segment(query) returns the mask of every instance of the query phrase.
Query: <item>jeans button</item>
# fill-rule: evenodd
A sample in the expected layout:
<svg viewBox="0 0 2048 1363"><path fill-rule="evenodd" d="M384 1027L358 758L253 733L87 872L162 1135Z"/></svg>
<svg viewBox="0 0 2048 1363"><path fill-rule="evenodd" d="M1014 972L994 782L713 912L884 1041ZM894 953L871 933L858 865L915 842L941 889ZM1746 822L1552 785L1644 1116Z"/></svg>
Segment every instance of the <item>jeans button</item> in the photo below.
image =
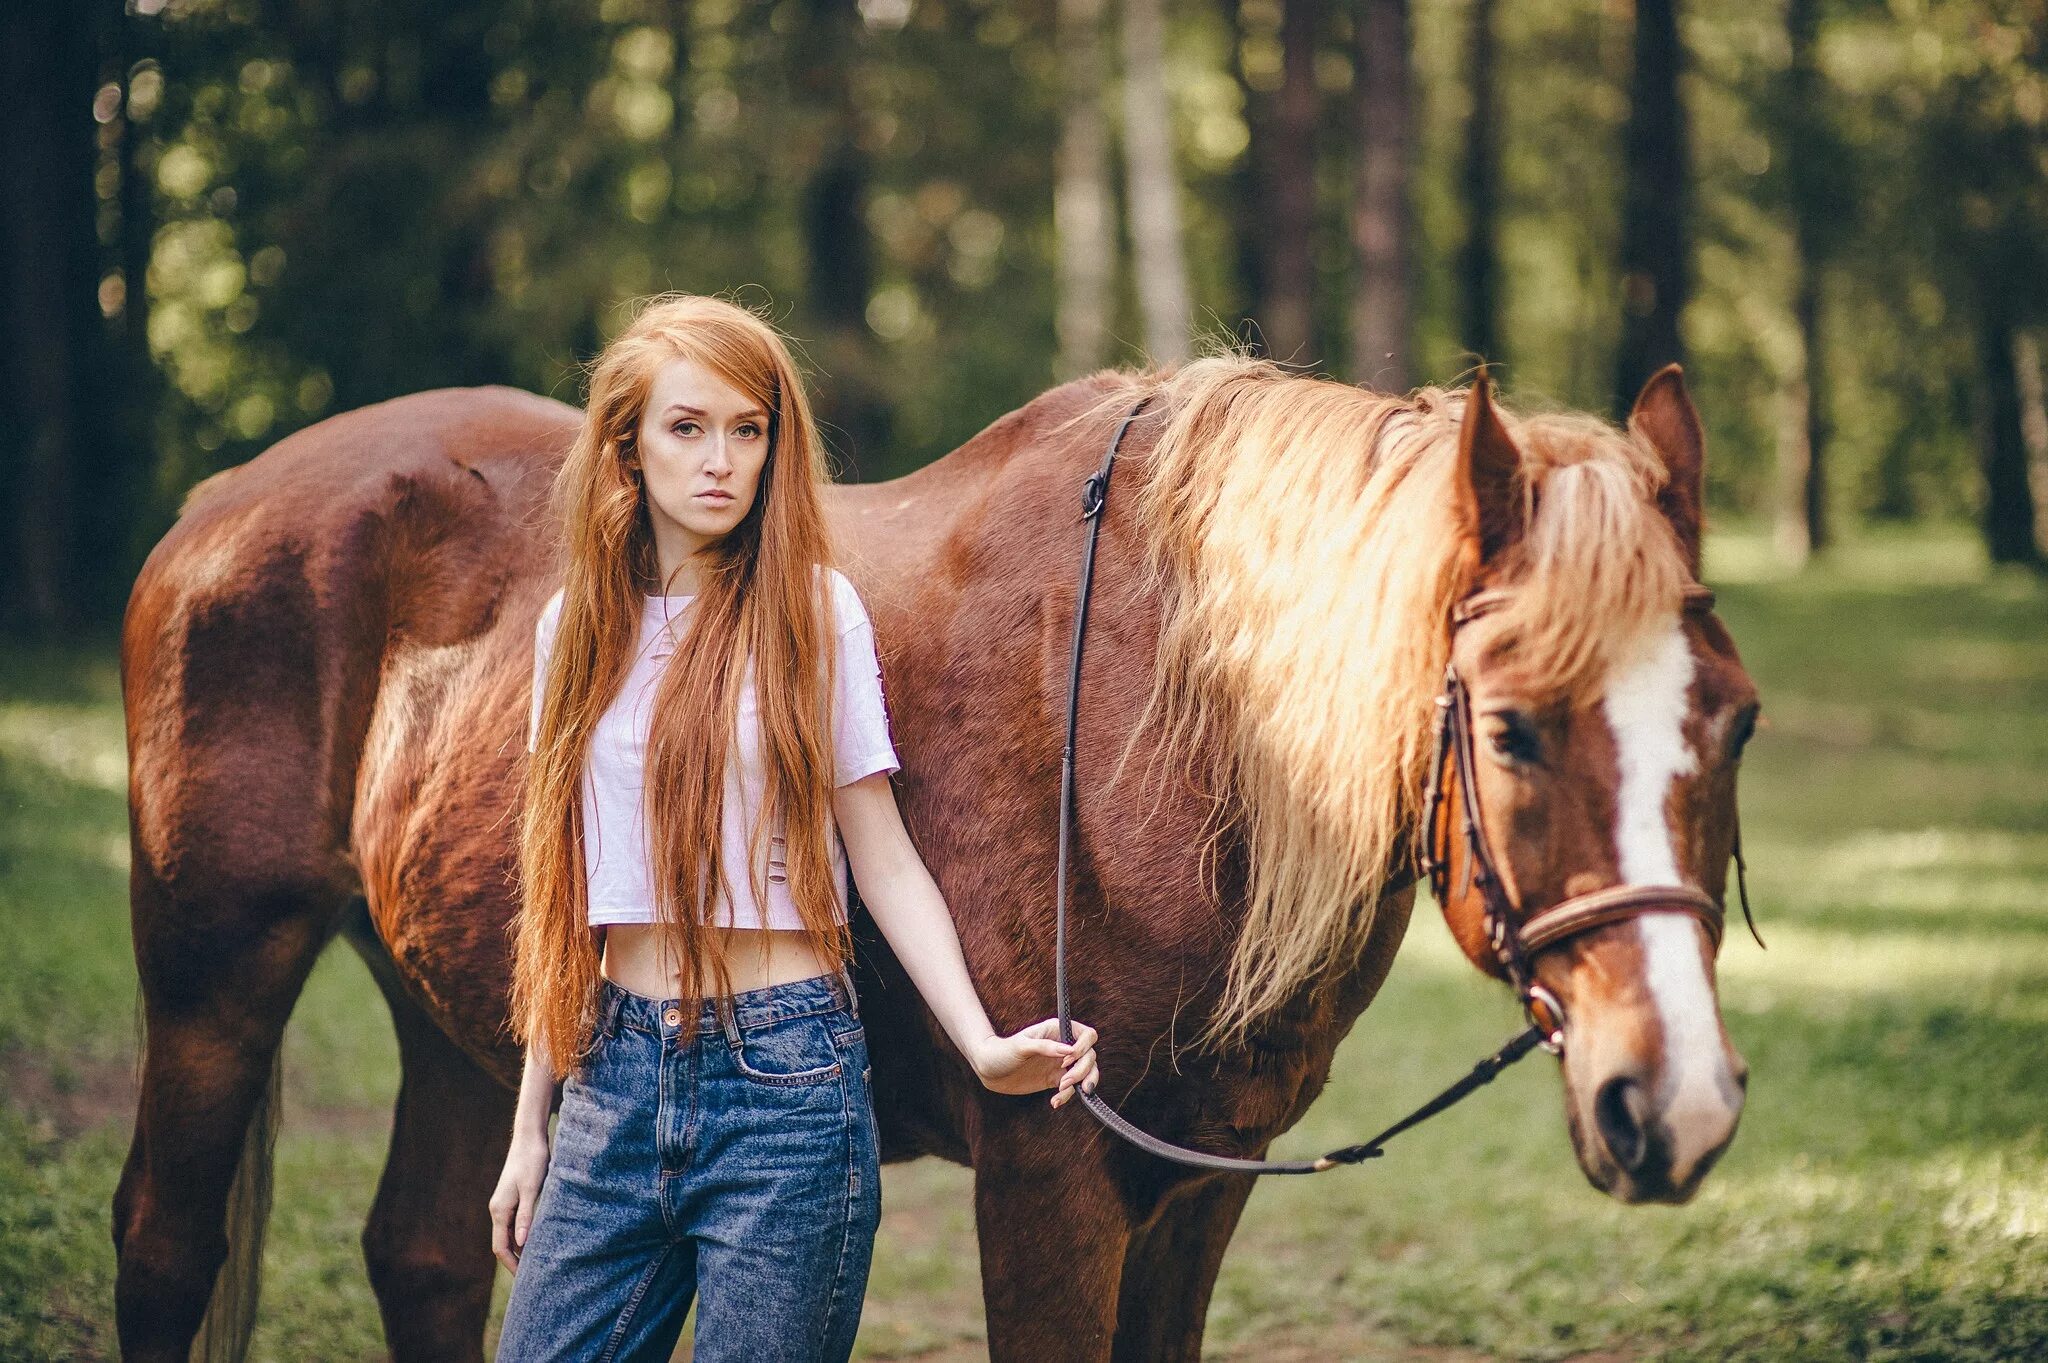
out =
<svg viewBox="0 0 2048 1363"><path fill-rule="evenodd" d="M663 1013L663 1020L666 1026L678 1027L682 1020L681 1009L671 1006Z"/></svg>

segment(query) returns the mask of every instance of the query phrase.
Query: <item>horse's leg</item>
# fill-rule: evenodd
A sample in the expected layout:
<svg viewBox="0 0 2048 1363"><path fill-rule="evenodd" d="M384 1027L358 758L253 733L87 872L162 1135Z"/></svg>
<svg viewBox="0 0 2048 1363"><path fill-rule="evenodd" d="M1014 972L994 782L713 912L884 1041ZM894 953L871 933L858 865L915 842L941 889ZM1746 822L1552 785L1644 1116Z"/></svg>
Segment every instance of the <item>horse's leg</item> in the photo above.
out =
<svg viewBox="0 0 2048 1363"><path fill-rule="evenodd" d="M1037 1363L1052 1358L1068 1363L1108 1363L1117 1318L1121 1274L1132 1230L1129 1214L1099 1161L1100 1143L1079 1126L1088 1119L1080 1112L1063 1112L1049 1124L1042 1113L1032 1112L1037 1132L1018 1126L996 1134L985 1131L974 1147L976 1213L991 1363Z"/></svg>
<svg viewBox="0 0 2048 1363"><path fill-rule="evenodd" d="M1231 1175L1206 1182L1169 1203L1151 1225L1133 1238L1123 1264L1123 1290L1112 1358L1120 1363L1196 1363L1200 1358L1207 1309L1223 1256L1255 1181L1250 1177Z"/></svg>
<svg viewBox="0 0 2048 1363"><path fill-rule="evenodd" d="M341 898L318 884L277 885L211 894L202 906L140 877L134 888L133 928L143 1003L145 1046L135 1132L114 1202L113 1233L117 1252L116 1319L124 1359L184 1361L204 1322L201 1356L234 1359L244 1351L251 1326L268 1194L278 1048L292 1008L338 914Z"/></svg>
<svg viewBox="0 0 2048 1363"><path fill-rule="evenodd" d="M495 1270L487 1203L509 1145L514 1096L448 1039L428 1014L398 988L379 944L356 941L387 993L398 1037L403 1071L389 1155L363 1239L365 1257L393 1361L480 1359Z"/></svg>

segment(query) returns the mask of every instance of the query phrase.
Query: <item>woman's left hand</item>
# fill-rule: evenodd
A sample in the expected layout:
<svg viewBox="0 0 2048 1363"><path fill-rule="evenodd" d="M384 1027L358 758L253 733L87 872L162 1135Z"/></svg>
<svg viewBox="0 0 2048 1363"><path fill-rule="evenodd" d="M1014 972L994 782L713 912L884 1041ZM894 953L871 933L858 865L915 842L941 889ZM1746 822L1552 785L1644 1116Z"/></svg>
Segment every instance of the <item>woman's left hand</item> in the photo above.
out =
<svg viewBox="0 0 2048 1363"><path fill-rule="evenodd" d="M1050 1017L1007 1036L988 1035L969 1058L981 1082L995 1093L1028 1094L1056 1087L1051 1103L1055 1108L1071 1101L1078 1086L1092 1092L1099 1082L1094 1052L1097 1030L1077 1020L1073 1021L1074 1041L1071 1046L1059 1041L1059 1019Z"/></svg>

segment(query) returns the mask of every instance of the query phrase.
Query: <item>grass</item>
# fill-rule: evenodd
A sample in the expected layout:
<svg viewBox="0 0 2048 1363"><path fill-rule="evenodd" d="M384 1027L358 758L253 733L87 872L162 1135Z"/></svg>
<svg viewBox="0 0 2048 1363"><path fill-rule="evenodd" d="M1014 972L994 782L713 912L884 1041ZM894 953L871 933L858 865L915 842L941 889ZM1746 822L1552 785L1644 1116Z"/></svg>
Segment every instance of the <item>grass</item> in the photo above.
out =
<svg viewBox="0 0 2048 1363"><path fill-rule="evenodd" d="M2015 1360L2048 1354L2048 592L2036 579L1985 575L1966 536L1919 533L1860 541L1822 571L1783 577L1753 534L1714 543L1709 571L1769 715L1744 772L1745 835L1766 952L1734 933L1721 959L1726 1022L1753 1071L1741 1135L1687 1208L1622 1208L1588 1189L1569 1154L1555 1075L1539 1056L1365 1169L1260 1186L1226 1262L1210 1319L1212 1358ZM132 1100L133 982L126 932L123 737L112 657L93 651L0 657L0 1051L9 1095L0 1105L0 1359L112 1356L109 1198L125 1147ZM374 1359L382 1345L356 1242L379 1166L396 1056L371 983L351 954L338 949L318 969L287 1037L287 1094L258 1358ZM1515 1025L1508 999L1467 967L1425 909L1382 996L1342 1048L1331 1089L1281 1147L1310 1152L1353 1138L1448 1080ZM963 1360L984 1354L966 1173L928 1161L885 1171L885 1218L861 1337L864 1357Z"/></svg>

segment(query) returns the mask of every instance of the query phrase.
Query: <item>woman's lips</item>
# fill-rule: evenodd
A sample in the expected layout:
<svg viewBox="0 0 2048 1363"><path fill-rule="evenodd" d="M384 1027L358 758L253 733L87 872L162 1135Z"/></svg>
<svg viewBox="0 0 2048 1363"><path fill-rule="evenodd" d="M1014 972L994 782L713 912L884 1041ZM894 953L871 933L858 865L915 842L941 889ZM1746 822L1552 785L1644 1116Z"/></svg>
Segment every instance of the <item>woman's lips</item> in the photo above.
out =
<svg viewBox="0 0 2048 1363"><path fill-rule="evenodd" d="M696 499L721 504L728 503L734 500L733 494L724 491L712 490L696 494Z"/></svg>

